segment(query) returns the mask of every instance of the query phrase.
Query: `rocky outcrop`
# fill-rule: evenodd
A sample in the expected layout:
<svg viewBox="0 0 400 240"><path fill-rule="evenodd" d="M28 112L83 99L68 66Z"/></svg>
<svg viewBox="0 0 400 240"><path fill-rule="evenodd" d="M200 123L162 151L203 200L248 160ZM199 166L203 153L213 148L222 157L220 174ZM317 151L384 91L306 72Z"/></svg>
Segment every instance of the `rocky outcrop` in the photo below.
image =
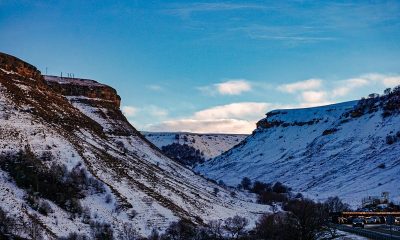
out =
<svg viewBox="0 0 400 240"><path fill-rule="evenodd" d="M20 75L25 77L30 78L37 80L41 80L42 79L41 74L41 72L35 67L25 62L20 59L10 55L3 53L0 52L0 65L1 69L2 69L9 72L13 72Z"/></svg>
<svg viewBox="0 0 400 240"><path fill-rule="evenodd" d="M55 91L65 96L76 96L85 97L93 99L106 101L111 103L115 108L119 108L121 100L120 96L117 94L116 90L106 85L97 82L93 80L76 78L71 78L45 75L44 78L47 85Z"/></svg>

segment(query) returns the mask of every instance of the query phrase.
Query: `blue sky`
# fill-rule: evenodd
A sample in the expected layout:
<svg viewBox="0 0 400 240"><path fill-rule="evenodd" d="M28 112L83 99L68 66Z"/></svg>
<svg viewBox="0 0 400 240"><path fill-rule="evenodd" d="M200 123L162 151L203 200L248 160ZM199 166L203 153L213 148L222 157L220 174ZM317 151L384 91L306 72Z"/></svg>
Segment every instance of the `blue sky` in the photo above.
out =
<svg viewBox="0 0 400 240"><path fill-rule="evenodd" d="M267 111L277 108L289 108L306 107L356 99L373 92L381 92L386 88L400 84L400 1L205 1L100 1L20 1L0 0L0 51L17 56L35 65L44 73L47 66L49 75L71 72L77 77L90 78L115 87L122 98L123 112L139 130L250 133L255 127L255 122L264 116Z"/></svg>

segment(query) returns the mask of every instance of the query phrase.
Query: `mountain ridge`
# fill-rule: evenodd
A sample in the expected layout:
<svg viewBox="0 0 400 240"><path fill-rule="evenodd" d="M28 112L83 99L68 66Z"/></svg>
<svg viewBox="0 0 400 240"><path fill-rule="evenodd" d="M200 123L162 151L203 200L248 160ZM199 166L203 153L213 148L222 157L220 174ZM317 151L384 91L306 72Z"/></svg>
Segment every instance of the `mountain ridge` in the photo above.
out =
<svg viewBox="0 0 400 240"><path fill-rule="evenodd" d="M128 122L119 109L119 101L112 90L105 94L95 89L103 85L93 84L86 89L72 89L67 86L72 84L69 78L46 80L35 67L15 57L0 52L0 153L6 159L28 148L32 158L39 159L44 167L52 170L52 166L65 166L65 171L72 172L76 169L85 173L85 178L98 180L104 187L104 192L94 193L86 193L77 200L88 213L90 221L110 222L116 234L121 233L125 224L131 224L143 236L147 235L155 228L162 231L172 222L182 219L198 224L204 224L210 220L229 217L236 214L255 219L264 212L269 211L269 207L252 203L253 197L237 191L225 189L197 175L187 168L164 156L155 146L150 143ZM43 239L53 239L57 237L65 236L74 231L90 235L90 224L86 223L83 214L71 218L71 213L39 192L39 202L48 202L54 211L44 215L27 203L26 198L31 198L29 191L17 186L13 176L3 168L0 172L0 184L2 201L0 207L20 219L21 223L28 224L30 219L35 218L40 225L43 232ZM28 233L22 230L17 235L26 237ZM236 193L235 197L231 197L231 191ZM218 189L218 194L214 193L214 188ZM106 99L98 98L104 95Z"/></svg>

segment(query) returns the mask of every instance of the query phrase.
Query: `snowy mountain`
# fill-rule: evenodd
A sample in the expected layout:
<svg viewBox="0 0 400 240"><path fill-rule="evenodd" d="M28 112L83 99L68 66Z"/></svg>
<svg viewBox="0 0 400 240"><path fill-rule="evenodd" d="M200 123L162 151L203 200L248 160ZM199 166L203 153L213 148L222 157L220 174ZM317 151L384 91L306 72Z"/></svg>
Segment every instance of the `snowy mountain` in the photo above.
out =
<svg viewBox="0 0 400 240"><path fill-rule="evenodd" d="M266 182L274 182L279 181L292 187L294 191L301 192L315 199L323 200L330 196L338 195L354 206L361 204L361 198L368 196L380 196L381 192L386 191L390 192L392 201L400 201L400 195L400 86L390 93L380 96L371 96L367 99L319 107L287 110L277 110L267 113L267 117L259 121L256 130L240 144L221 155L197 167L196 170L211 178L236 186L243 177Z"/></svg>
<svg viewBox="0 0 400 240"><path fill-rule="evenodd" d="M200 151L206 160L213 158L232 148L233 147L238 144L247 137L247 135L241 134L202 134L190 133L178 132L174 133L152 132L143 132L143 134L146 138L160 149L164 146L170 145L174 143L183 144L187 144L195 149Z"/></svg>
<svg viewBox="0 0 400 240"><path fill-rule="evenodd" d="M165 156L133 127L128 122L119 109L120 98L113 88L91 80L50 76L43 76L35 67L12 56L0 52L0 208L16 218L23 226L17 234L27 238L33 228L25 227L35 221L43 233L43 239L54 239L72 232L77 232L90 235L90 222L105 222L111 224L115 234L121 233L124 225L128 222L145 237L154 227L162 231L173 221L184 219L197 224L205 223L213 219L222 219L236 215L240 215L255 220L260 213L267 211L268 207L252 203L252 197L239 192L231 195L231 190L224 189L203 178ZM68 194L70 192L74 194L74 198Z"/></svg>

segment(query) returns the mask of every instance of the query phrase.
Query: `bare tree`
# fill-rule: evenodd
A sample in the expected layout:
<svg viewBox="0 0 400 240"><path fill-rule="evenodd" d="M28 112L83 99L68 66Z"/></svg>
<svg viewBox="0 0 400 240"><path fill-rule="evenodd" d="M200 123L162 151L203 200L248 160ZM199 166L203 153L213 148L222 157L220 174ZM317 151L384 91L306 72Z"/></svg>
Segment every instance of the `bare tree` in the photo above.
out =
<svg viewBox="0 0 400 240"><path fill-rule="evenodd" d="M222 220L213 220L209 222L208 227L208 231L210 236L214 238L212 239L223 239L223 224Z"/></svg>
<svg viewBox="0 0 400 240"><path fill-rule="evenodd" d="M10 235L12 232L16 223L14 219L7 215L6 211L5 213L0 207L0 239L4 238L7 239L6 236Z"/></svg>
<svg viewBox="0 0 400 240"><path fill-rule="evenodd" d="M43 235L42 228L40 225L40 223L37 216L35 215L34 215L30 218L30 222L26 224L26 229L28 232L28 236L33 240L39 240L43 239Z"/></svg>
<svg viewBox="0 0 400 240"><path fill-rule="evenodd" d="M138 232L134 228L132 224L128 223L124 223L122 229L121 233L119 235L120 239L123 240L136 240L140 238L140 236Z"/></svg>
<svg viewBox="0 0 400 240"><path fill-rule="evenodd" d="M246 233L246 228L248 224L248 220L246 218L235 215L233 218L229 218L224 221L224 229L230 233L233 239L238 239L238 238Z"/></svg>
<svg viewBox="0 0 400 240"><path fill-rule="evenodd" d="M324 203L325 206L327 210L331 213L336 212L340 212L348 210L350 207L349 205L342 202L340 198L336 196L337 197L329 197Z"/></svg>
<svg viewBox="0 0 400 240"><path fill-rule="evenodd" d="M158 240L160 239L160 235L158 231L155 229L153 229L150 235L149 237L148 235L148 239L151 240Z"/></svg>
<svg viewBox="0 0 400 240"><path fill-rule="evenodd" d="M296 226L296 220L290 217L287 213L281 212L274 214L266 214L260 217L256 224L255 233L257 239L268 240L299 240L300 235L299 230Z"/></svg>
<svg viewBox="0 0 400 240"><path fill-rule="evenodd" d="M328 213L325 208L323 204L316 203L309 199L305 199L301 200L296 199L290 201L284 206L284 210L290 212L289 217L295 220L295 227L300 230L300 240L314 240L319 238L329 228L328 223Z"/></svg>

